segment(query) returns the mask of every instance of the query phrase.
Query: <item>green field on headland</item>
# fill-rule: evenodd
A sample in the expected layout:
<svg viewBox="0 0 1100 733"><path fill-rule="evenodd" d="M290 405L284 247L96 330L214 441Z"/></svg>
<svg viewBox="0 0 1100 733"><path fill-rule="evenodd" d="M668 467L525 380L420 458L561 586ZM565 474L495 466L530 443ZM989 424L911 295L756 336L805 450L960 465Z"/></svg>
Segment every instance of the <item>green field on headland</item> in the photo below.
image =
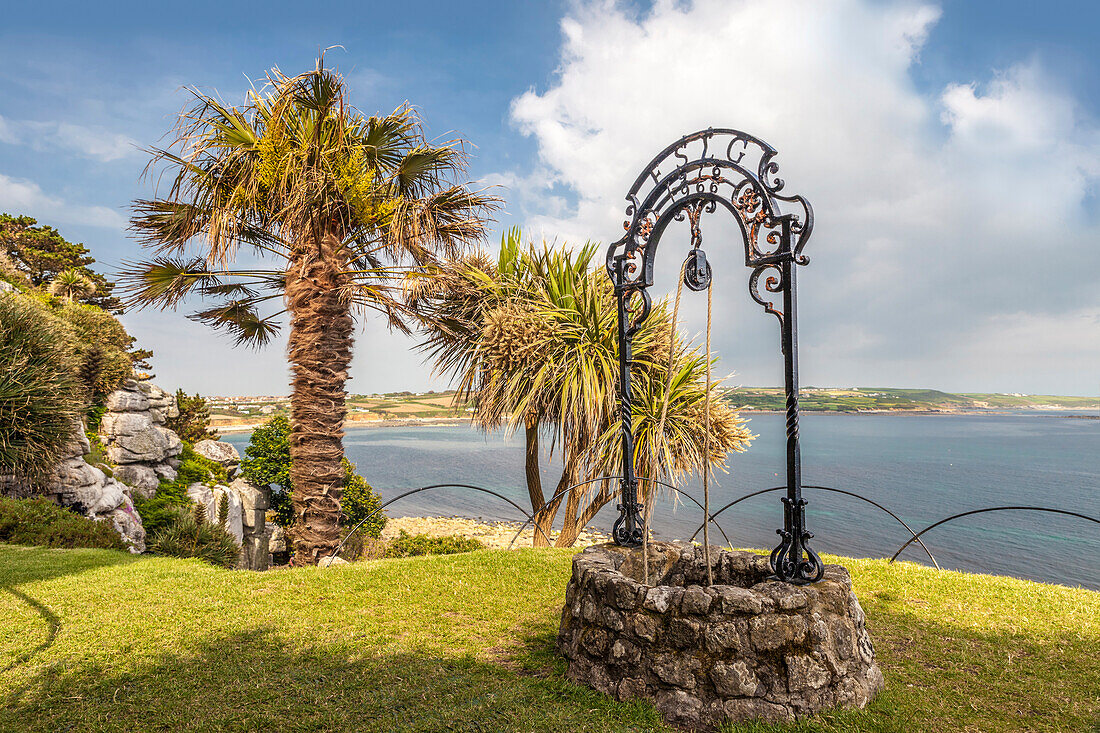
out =
<svg viewBox="0 0 1100 733"><path fill-rule="evenodd" d="M949 393L931 389L909 389L874 387L856 387L847 389L803 387L800 392L799 406L802 411L851 412L876 411L904 411L965 412L988 410L1027 409L1045 410L1058 409L1100 410L1100 398L1092 397L990 393ZM782 388L737 388L726 392L726 399L739 408L779 411L785 409L785 396Z"/></svg>
<svg viewBox="0 0 1100 733"><path fill-rule="evenodd" d="M195 560L141 557L110 551L0 547L0 731L469 731L670 731L647 702L622 703L563 681L563 664L552 648L573 552L566 550L481 551L460 555L365 562L327 570L307 568L258 573L220 570ZM910 563L890 565L880 560L845 560L862 604L888 686L866 711L829 713L791 726L741 726L728 731L1091 731L1100 719L1100 593L1005 578L937 571Z"/></svg>
<svg viewBox="0 0 1100 733"><path fill-rule="evenodd" d="M948 393L937 390L864 387L842 389L803 387L800 394L800 408L807 412L857 412L880 411L919 412L979 412L985 410L1027 409L1044 410L1100 410L1100 398L1094 397L989 393ZM468 415L469 403L455 401L455 391L416 393L405 391L370 395L348 395L348 420L361 423L382 423L394 420L460 418ZM290 400L284 397L212 397L212 423L216 427L262 422L274 414L287 414ZM785 397L782 388L741 387L724 391L725 399L736 407L746 410L780 411L784 409Z"/></svg>

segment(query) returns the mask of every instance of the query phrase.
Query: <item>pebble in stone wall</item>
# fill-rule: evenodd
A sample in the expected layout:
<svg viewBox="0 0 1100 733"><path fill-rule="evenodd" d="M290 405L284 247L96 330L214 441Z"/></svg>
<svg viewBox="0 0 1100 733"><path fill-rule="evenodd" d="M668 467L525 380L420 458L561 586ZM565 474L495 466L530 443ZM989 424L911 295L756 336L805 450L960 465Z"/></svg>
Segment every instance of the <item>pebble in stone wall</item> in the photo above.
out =
<svg viewBox="0 0 1100 733"><path fill-rule="evenodd" d="M650 585L643 584L642 552L609 545L592 546L575 557L557 644L568 662L568 679L622 699L649 697L669 723L694 730L712 730L725 719L787 721L834 706L863 707L884 685L848 572L840 566L828 565L823 582L802 587L769 580L767 557L711 548L715 585L707 587L702 548L679 543L650 543Z"/></svg>

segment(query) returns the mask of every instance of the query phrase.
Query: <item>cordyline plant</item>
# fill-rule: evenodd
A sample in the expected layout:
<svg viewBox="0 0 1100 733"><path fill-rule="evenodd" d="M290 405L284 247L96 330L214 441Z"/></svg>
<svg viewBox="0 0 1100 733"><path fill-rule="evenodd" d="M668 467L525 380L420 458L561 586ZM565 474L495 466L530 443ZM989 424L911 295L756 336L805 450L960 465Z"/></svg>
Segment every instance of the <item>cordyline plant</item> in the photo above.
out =
<svg viewBox="0 0 1100 733"><path fill-rule="evenodd" d="M459 140L434 145L425 140L418 118L406 105L386 116L366 117L348 104L343 78L323 65L323 55L314 70L291 78L274 69L262 90L251 90L246 104L234 108L194 89L195 105L181 114L169 147L152 149L151 167L162 163L171 174L165 195L135 202L131 228L156 257L131 266L125 276L129 305L175 307L190 296L214 299L217 304L190 317L232 334L238 344L264 345L278 332L280 315L289 314L288 354L292 369L291 444L295 523L291 531L295 564L312 564L333 553L339 542L340 497L344 481L342 431L354 316L372 310L384 314L392 328L408 331L395 279L406 266L427 266L441 256L453 256L481 236L496 199L463 184L467 157ZM234 269L229 267L244 250L259 265Z"/></svg>
<svg viewBox="0 0 1100 733"><path fill-rule="evenodd" d="M569 547L598 510L616 498L618 487L616 480L593 481L569 491L579 480L618 474L621 458L619 437L617 313L612 285L603 270L592 265L597 248L589 243L576 251L523 243L519 229L505 233L497 261L476 251L406 275L406 291L410 304L421 316L424 349L434 361L437 372L458 377L458 399L473 400L475 425L487 430L503 426L514 431L525 430L527 487L536 521L535 545L546 544L546 535L564 503L562 529L555 544ZM752 437L742 421L717 395L718 380L710 385L710 455L705 455L706 358L674 332L670 313L662 301L635 334L632 365L634 426L638 476L674 478L704 466L721 465L729 452L743 450ZM543 490L540 473L540 433L549 435L564 465L555 489L548 497ZM670 347L676 351L671 381L668 377ZM652 496L652 483L641 484L643 499ZM663 425L660 416L667 396L668 407Z"/></svg>

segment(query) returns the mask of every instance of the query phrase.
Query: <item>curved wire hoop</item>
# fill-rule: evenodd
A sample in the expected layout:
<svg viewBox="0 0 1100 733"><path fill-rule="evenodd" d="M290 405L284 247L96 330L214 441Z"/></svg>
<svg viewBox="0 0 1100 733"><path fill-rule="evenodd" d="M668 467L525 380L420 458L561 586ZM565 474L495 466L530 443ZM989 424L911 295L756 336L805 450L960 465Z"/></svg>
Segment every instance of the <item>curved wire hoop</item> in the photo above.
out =
<svg viewBox="0 0 1100 733"><path fill-rule="evenodd" d="M701 510L705 511L703 505L692 495L666 482L656 479L641 477L636 477L636 481L646 481L660 485L688 498ZM611 475L586 480L561 490L549 499L546 503L552 502L568 493L573 489L580 486L600 481L623 478L618 475ZM513 537L508 546L510 550L529 522L534 521L532 516L522 525ZM728 537L721 526L712 518L712 522L719 530L728 545L732 546Z"/></svg>
<svg viewBox="0 0 1100 733"><path fill-rule="evenodd" d="M890 510L874 501L853 492L830 487L807 485L802 487L837 493L853 497L877 507L891 516L907 530L913 536L901 549L905 548L915 540L924 550L936 569L941 569L936 559L931 552L919 538L919 534L914 532L912 528L899 517ZM756 491L738 498L719 509L711 515L712 519L733 506L747 499L763 494L778 491L785 490L787 486L780 486ZM702 529L702 524L698 529L694 532L689 541L693 541ZM893 556L900 554L901 550Z"/></svg>
<svg viewBox="0 0 1100 733"><path fill-rule="evenodd" d="M439 484L422 487L405 492L389 500L370 513L356 525L340 543L331 557L337 557L348 540L371 518L395 502L411 495L426 491L448 488L463 488L482 492L500 498L514 507L526 517L529 523L534 518L520 506L510 499L497 492L477 486L461 484ZM550 539L542 528L535 525L549 544Z"/></svg>
<svg viewBox="0 0 1100 733"><path fill-rule="evenodd" d="M890 559L890 563L894 561L902 551L914 541L923 544L919 538L929 531L941 525L962 517L989 512L1014 510L1048 512L1076 517L1100 524L1100 519L1067 510L1030 506L1001 506L972 510L956 514L936 522L917 533L898 549Z"/></svg>

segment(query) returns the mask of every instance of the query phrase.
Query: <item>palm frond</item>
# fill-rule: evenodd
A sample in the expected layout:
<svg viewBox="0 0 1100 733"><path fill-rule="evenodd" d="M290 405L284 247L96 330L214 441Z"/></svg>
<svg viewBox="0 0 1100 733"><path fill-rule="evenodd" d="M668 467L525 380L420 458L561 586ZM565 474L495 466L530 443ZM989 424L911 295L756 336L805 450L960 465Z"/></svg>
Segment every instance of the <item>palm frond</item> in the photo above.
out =
<svg viewBox="0 0 1100 733"><path fill-rule="evenodd" d="M247 300L232 300L218 306L188 315L189 319L206 324L217 330L224 330L234 337L235 345L247 345L257 348L267 345L279 332L280 326L275 319L279 313L264 318L258 314L254 302Z"/></svg>

